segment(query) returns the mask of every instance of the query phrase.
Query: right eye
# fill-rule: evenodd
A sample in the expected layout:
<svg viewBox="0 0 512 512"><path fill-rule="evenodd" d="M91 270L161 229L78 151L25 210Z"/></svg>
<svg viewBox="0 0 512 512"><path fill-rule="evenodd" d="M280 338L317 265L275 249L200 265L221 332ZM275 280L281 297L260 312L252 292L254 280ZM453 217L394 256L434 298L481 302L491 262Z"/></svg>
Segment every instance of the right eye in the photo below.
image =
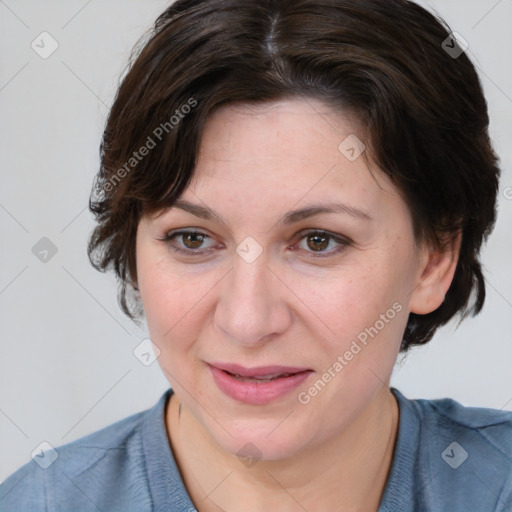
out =
<svg viewBox="0 0 512 512"><path fill-rule="evenodd" d="M201 255L211 251L212 246L204 248L203 244L207 239L214 240L203 232L192 230L179 230L177 231L172 231L166 234L161 240L170 246L174 250L181 253L192 256Z"/></svg>

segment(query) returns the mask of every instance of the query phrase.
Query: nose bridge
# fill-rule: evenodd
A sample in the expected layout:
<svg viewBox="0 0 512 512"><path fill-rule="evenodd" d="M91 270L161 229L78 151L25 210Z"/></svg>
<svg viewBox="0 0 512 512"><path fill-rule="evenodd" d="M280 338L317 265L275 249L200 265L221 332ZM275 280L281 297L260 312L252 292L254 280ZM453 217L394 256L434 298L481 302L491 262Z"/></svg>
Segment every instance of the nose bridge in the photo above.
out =
<svg viewBox="0 0 512 512"><path fill-rule="evenodd" d="M252 345L267 339L269 335L281 332L286 329L290 319L278 281L269 268L266 255L261 254L253 261L247 260L235 253L232 268L226 277L215 312L215 325L220 329L231 339L241 344Z"/></svg>

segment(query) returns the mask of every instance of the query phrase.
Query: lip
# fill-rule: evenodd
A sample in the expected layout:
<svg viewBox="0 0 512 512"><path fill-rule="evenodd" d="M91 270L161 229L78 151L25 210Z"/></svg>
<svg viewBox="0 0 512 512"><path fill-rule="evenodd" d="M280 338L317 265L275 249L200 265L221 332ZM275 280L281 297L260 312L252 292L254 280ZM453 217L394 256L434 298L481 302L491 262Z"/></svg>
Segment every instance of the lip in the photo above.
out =
<svg viewBox="0 0 512 512"><path fill-rule="evenodd" d="M311 369L300 367L276 366L264 366L249 368L234 364L226 363L210 363L208 365L217 386L223 393L233 399L247 404L262 405L276 400L286 395L303 383L313 372ZM277 377L270 381L250 382L240 380L226 372L239 375L243 377L267 377L282 373L283 377ZM284 374L291 374L287 378Z"/></svg>

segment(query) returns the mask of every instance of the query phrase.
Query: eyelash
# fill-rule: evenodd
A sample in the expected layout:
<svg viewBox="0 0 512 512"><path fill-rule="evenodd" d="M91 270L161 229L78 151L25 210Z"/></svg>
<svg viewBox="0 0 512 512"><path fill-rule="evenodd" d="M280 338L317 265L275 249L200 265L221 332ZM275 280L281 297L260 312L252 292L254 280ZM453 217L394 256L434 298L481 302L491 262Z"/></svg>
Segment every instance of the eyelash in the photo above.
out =
<svg viewBox="0 0 512 512"><path fill-rule="evenodd" d="M312 235L320 235L339 244L339 247L333 250L327 251L307 251L312 258L325 258L339 253L347 246L351 245L351 241L344 237L339 236L323 230L310 230L310 231L303 233L298 242ZM213 248L205 250L182 249L175 246L170 243L173 239L186 235L199 235L204 237L204 239L211 238L207 234L200 231L190 230L177 230L179 231L170 232L160 239L159 240L167 244L173 250L191 257L204 255L210 252Z"/></svg>

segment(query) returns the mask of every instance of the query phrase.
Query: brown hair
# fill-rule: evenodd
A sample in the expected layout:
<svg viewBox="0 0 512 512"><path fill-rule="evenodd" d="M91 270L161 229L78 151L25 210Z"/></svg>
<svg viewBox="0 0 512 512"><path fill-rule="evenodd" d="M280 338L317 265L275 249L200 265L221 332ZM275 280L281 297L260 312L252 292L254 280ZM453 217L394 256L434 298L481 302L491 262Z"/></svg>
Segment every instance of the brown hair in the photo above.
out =
<svg viewBox="0 0 512 512"><path fill-rule="evenodd" d="M112 267L120 281L119 299L124 312L134 319L141 313L136 300L128 296L136 282L135 239L140 216L172 205L188 186L194 170L202 132L208 118L221 104L263 102L292 97L314 97L343 112L352 112L365 130L365 141L376 164L388 174L401 192L412 214L416 241L427 241L439 248L462 231L462 241L456 273L442 306L427 315L410 314L401 349L428 342L438 328L459 312L462 318L480 312L485 298L485 284L479 259L480 248L495 224L495 205L500 171L488 135L488 109L475 68L443 22L418 5L405 0L177 0L157 20L145 43L141 44L119 88L107 121L101 146L101 164L89 205L98 223L90 238L88 250L92 264L101 271ZM473 304L469 306L472 291L476 292ZM460 50L458 56L448 49Z"/></svg>

